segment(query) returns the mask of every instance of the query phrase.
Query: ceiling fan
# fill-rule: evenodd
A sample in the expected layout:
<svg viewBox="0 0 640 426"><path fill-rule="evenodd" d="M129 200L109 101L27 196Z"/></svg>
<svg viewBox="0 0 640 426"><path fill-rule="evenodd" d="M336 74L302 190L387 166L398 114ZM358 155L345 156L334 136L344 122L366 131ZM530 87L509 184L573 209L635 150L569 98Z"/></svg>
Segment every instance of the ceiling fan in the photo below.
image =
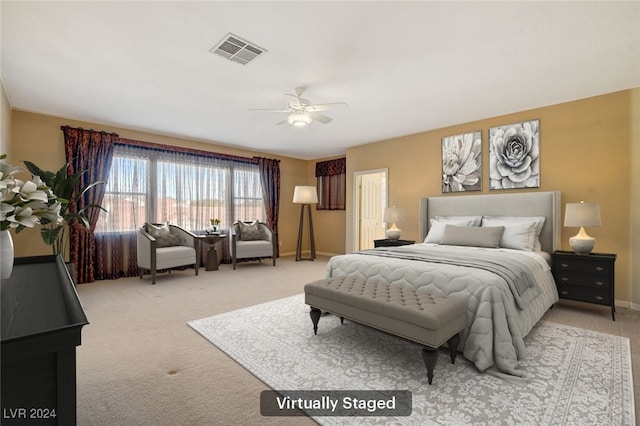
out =
<svg viewBox="0 0 640 426"><path fill-rule="evenodd" d="M287 102L287 109L249 109L251 110L275 112L282 112L289 113L288 118L276 123L278 125L288 123L295 127L305 127L313 121L317 121L324 124L331 122L332 118L318 112L346 106L348 104L343 102L319 104L312 104L310 100L301 98L307 87L295 87L295 94L285 93L286 96L294 97L297 101L293 102Z"/></svg>

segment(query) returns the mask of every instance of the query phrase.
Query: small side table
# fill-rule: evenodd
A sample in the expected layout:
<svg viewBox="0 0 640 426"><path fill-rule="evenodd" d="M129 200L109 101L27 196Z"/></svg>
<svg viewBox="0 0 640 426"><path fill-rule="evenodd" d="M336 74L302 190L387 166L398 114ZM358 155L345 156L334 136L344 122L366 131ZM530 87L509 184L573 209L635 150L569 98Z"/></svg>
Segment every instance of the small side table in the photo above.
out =
<svg viewBox="0 0 640 426"><path fill-rule="evenodd" d="M374 246L375 248L382 247L390 247L397 246L410 245L415 243L415 241L411 240L402 240L381 239L377 240L374 240Z"/></svg>
<svg viewBox="0 0 640 426"><path fill-rule="evenodd" d="M553 262L552 271L560 298L592 303L611 307L612 320L615 321L615 266L616 254L596 253L585 255L579 255L573 252L565 251L555 251L552 255Z"/></svg>
<svg viewBox="0 0 640 426"><path fill-rule="evenodd" d="M210 234L206 234L202 235L198 235L197 238L208 246L205 266L205 270L208 271L219 270L218 266L219 264L216 250L215 249L215 244L228 237L226 235Z"/></svg>

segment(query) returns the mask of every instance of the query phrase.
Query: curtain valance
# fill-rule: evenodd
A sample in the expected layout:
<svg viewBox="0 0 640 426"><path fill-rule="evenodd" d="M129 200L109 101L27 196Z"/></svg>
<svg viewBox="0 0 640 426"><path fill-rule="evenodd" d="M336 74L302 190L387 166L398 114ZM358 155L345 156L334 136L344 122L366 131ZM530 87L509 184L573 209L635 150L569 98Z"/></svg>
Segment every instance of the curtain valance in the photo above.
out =
<svg viewBox="0 0 640 426"><path fill-rule="evenodd" d="M332 176L342 174L346 174L346 158L337 159L319 162L316 163L316 170L315 177L328 176Z"/></svg>

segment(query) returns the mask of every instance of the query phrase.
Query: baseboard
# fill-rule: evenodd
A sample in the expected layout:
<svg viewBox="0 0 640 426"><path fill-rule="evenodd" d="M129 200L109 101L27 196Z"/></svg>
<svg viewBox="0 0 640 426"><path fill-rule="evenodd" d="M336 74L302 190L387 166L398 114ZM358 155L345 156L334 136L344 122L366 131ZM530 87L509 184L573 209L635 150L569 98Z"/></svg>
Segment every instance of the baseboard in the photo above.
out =
<svg viewBox="0 0 640 426"><path fill-rule="evenodd" d="M331 257L339 255L335 253L321 252L316 252L316 255ZM280 252L279 256L282 257L290 256L294 256L297 254L294 252ZM302 254L303 257L308 257L310 256L310 252L308 251L303 251Z"/></svg>
<svg viewBox="0 0 640 426"><path fill-rule="evenodd" d="M640 304L630 302L626 302L628 303L628 307L633 310L637 310L640 311ZM617 305L617 302L616 303Z"/></svg>
<svg viewBox="0 0 640 426"><path fill-rule="evenodd" d="M638 304L631 302L623 300L615 300L615 306L620 307L628 308L634 310L639 310L640 312L640 304Z"/></svg>
<svg viewBox="0 0 640 426"><path fill-rule="evenodd" d="M331 257L339 255L340 254L335 253L321 252L317 252L318 255L327 256L327 257Z"/></svg>

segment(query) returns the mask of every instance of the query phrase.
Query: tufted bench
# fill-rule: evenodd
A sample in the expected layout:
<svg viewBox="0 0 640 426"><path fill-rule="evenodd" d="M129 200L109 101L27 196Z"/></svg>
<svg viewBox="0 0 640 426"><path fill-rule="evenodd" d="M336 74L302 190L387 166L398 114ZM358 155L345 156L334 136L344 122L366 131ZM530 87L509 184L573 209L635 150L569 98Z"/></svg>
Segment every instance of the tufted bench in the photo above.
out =
<svg viewBox="0 0 640 426"><path fill-rule="evenodd" d="M352 277L344 276L320 280L305 285L305 303L311 307L310 315L313 323L314 333L317 333L321 310L333 313L342 319L347 318L360 323L421 344L423 348L422 354L427 370L428 383L432 384L433 372L438 356L438 348L447 342L450 352L451 363L455 362L461 331L466 327L466 304L463 298L452 296L436 295L425 289L417 288L407 284L388 284L383 282Z"/></svg>

